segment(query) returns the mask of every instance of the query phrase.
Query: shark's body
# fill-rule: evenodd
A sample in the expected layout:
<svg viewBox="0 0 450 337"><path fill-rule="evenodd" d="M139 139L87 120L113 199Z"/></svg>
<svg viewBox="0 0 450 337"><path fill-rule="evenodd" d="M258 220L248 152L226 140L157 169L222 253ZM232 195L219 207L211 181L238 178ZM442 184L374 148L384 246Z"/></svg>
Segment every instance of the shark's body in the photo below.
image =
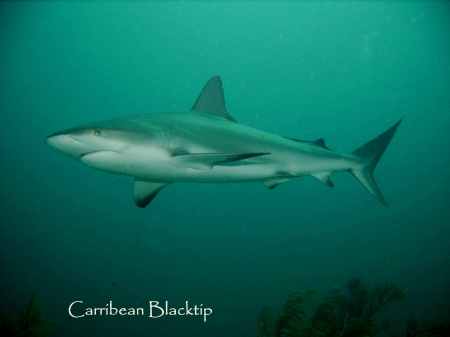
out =
<svg viewBox="0 0 450 337"><path fill-rule="evenodd" d="M48 137L48 143L60 150L78 158L87 165L109 172L135 177L134 199L138 206L145 207L164 186L176 182L228 182L261 181L270 188L294 178L310 175L320 180L329 186L333 186L330 177L331 173L342 171L349 171L374 195L385 205L384 199L373 178L372 173L379 159L389 143L399 123L396 124L384 133L351 154L340 154L328 149L323 140L309 141L287 138L262 131L239 124L226 111L221 80L217 77L212 77L202 90L191 111L183 113L167 113L137 116L104 122L59 132Z"/></svg>

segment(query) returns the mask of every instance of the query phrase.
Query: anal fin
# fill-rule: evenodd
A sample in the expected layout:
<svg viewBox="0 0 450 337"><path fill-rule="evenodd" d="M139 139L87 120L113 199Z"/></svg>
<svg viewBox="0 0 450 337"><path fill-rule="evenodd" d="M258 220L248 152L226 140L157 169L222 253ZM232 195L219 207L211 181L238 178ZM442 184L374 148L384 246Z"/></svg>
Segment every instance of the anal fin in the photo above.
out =
<svg viewBox="0 0 450 337"><path fill-rule="evenodd" d="M330 177L331 176L331 172L318 172L310 175L312 176L320 181L329 187L334 187L334 183L332 181Z"/></svg>

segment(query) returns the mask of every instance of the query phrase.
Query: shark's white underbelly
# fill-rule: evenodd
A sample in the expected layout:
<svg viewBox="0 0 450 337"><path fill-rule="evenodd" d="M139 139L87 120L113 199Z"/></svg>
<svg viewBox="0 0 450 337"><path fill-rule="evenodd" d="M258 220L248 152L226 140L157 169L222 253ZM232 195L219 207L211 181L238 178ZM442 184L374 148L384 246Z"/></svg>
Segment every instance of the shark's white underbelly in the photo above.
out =
<svg viewBox="0 0 450 337"><path fill-rule="evenodd" d="M226 165L201 166L187 165L185 161L180 161L175 157L170 155L167 151L160 148L150 148L146 147L145 151L139 150L122 152L101 151L84 156L82 160L86 164L95 168L112 173L130 176L142 180L158 182L229 182L264 181L277 177L295 177L319 172L339 170L341 165L344 170L349 164L345 161L340 161L335 159L313 158L309 155L279 153L271 154L267 157L240 161Z"/></svg>
<svg viewBox="0 0 450 337"><path fill-rule="evenodd" d="M280 165L276 162L268 160L257 163L249 163L244 161L238 164L224 165L192 167L183 162L178 161L177 158L171 157L166 154L162 154L156 158L148 158L145 160L124 160L128 163L128 167L120 169L120 173L145 180L154 181L177 182L236 182L264 180L274 176L279 169Z"/></svg>
<svg viewBox="0 0 450 337"><path fill-rule="evenodd" d="M154 149L150 152L148 148L145 153L140 151L123 153L110 151L101 151L85 155L81 160L86 164L91 167L112 173L130 176L143 180L169 182L187 182L191 181L202 182L218 182L247 181L264 180L273 176L277 171L279 167L276 162L269 161L252 164L244 163L241 165L220 165L209 167L189 167L184 163L169 155L166 151Z"/></svg>
<svg viewBox="0 0 450 337"><path fill-rule="evenodd" d="M276 175L277 170L276 165L266 164L253 164L250 165L216 166L211 168L203 168L201 169L185 167L176 167L176 165L168 165L159 169L152 167L137 176L145 180L156 181L181 182L234 182L253 181L266 180Z"/></svg>

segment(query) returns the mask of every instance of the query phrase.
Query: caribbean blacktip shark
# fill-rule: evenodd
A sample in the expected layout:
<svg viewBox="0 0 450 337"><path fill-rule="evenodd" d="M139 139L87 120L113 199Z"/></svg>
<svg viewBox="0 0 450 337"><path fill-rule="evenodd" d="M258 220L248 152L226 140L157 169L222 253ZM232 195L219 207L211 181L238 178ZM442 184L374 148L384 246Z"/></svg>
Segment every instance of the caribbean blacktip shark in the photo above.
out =
<svg viewBox="0 0 450 337"><path fill-rule="evenodd" d="M262 131L240 124L227 112L221 78L215 75L206 83L190 111L181 113L167 113L143 115L97 123L70 129L52 134L46 139L49 145L79 160L88 166L112 173L134 177L134 201L138 207L146 207L164 187L172 183L185 182L214 183L224 183L261 181L270 189L293 179L309 175L332 187L331 174L342 171L350 172L363 186L370 193L385 206L386 202L373 176L374 170L396 131L400 121L378 136L349 154L338 153L329 149L322 138L312 141L289 138Z"/></svg>

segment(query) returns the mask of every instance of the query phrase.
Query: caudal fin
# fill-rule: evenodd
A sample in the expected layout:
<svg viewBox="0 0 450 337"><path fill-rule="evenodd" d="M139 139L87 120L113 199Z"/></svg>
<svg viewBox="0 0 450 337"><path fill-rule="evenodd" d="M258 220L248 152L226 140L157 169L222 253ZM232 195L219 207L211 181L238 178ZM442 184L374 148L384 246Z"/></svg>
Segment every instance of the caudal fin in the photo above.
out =
<svg viewBox="0 0 450 337"><path fill-rule="evenodd" d="M383 133L360 147L352 153L361 160L362 165L359 166L350 170L352 174L363 186L366 190L377 198L379 202L387 207L387 203L383 195L374 178L373 173L380 159L393 137L401 121L400 119L399 121Z"/></svg>

